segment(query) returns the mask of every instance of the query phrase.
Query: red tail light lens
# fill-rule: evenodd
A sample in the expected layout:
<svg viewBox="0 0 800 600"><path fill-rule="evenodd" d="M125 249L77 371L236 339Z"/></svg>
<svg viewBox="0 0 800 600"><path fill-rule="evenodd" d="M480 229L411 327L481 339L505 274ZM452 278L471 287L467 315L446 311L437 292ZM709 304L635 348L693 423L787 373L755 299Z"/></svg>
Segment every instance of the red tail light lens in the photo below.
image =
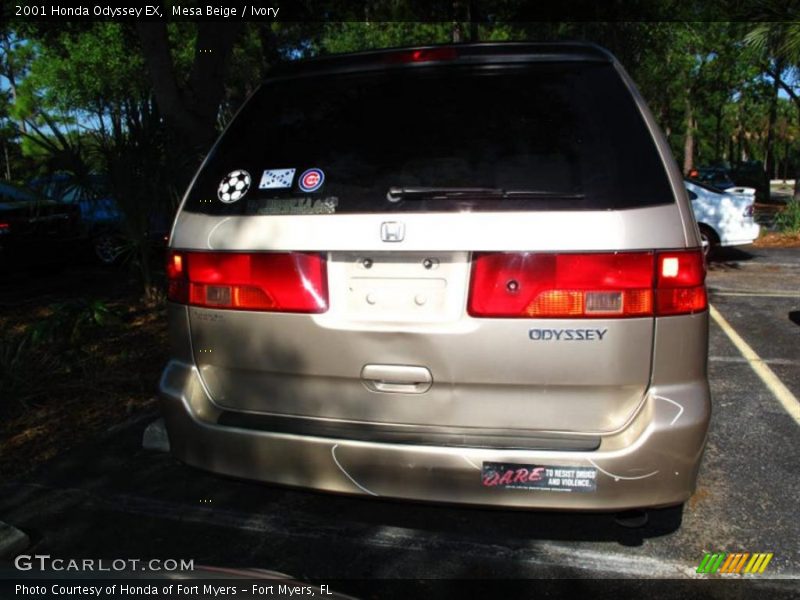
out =
<svg viewBox="0 0 800 600"><path fill-rule="evenodd" d="M184 304L188 304L188 278L185 266L185 254L180 252L170 251L167 256L167 262L166 267L168 288L167 293L168 300L174 302Z"/></svg>
<svg viewBox="0 0 800 600"><path fill-rule="evenodd" d="M451 47L442 47L440 48L420 49L389 54L387 58L387 62L394 63L413 63L454 60L459 57L456 49Z"/></svg>
<svg viewBox="0 0 800 600"><path fill-rule="evenodd" d="M10 230L10 224L6 222L0 222L0 234L8 233Z"/></svg>
<svg viewBox="0 0 800 600"><path fill-rule="evenodd" d="M257 253L181 252L171 251L168 256L167 268L168 282L168 298L172 301L195 306L230 309L282 312L321 313L328 309L326 261L323 255L310 253Z"/></svg>
<svg viewBox="0 0 800 600"><path fill-rule="evenodd" d="M656 314L663 315L689 314L704 311L707 307L707 297L704 283L706 274L704 258L701 251L689 251L663 252L658 254L657 279Z"/></svg>
<svg viewBox="0 0 800 600"><path fill-rule="evenodd" d="M469 314L476 317L535 318L618 318L692 313L705 309L704 266L701 251L656 254L649 252L558 254L552 253L481 253L474 255L468 309Z"/></svg>
<svg viewBox="0 0 800 600"><path fill-rule="evenodd" d="M653 254L648 252L638 253L571 254L522 253L518 254L493 253L476 255L473 259L472 284L469 301L469 315L485 317L578 317L638 316L652 313Z"/></svg>

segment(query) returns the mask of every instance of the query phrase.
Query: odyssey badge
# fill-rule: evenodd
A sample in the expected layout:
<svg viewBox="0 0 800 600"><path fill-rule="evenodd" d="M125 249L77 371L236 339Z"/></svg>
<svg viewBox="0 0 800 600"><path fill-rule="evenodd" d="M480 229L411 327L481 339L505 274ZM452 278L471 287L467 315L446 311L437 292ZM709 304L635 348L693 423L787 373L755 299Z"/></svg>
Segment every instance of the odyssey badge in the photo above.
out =
<svg viewBox="0 0 800 600"><path fill-rule="evenodd" d="M529 329L529 339L536 341L602 341L608 330L604 329Z"/></svg>

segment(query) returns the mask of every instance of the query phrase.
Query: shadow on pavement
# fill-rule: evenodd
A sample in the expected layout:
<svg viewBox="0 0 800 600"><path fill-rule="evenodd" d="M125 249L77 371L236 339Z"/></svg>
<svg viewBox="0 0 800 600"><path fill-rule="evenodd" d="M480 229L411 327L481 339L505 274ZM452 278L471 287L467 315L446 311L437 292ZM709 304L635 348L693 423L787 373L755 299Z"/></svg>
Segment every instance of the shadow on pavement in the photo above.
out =
<svg viewBox="0 0 800 600"><path fill-rule="evenodd" d="M736 264L728 264L753 260L756 255L736 247L717 247L709 254L708 259L709 267L713 268L715 266L721 265L732 266Z"/></svg>
<svg viewBox="0 0 800 600"><path fill-rule="evenodd" d="M558 544L541 547L531 541L615 542L623 546L641 546L646 539L670 534L680 526L680 509L654 510L647 526L628 530L617 525L613 515L471 508L332 495L220 477L182 465L168 455L139 448L145 423L138 423L103 440L73 451L24 481L0 485L0 515L32 537L32 551L66 557L103 556L191 556L200 564L240 567L262 566L299 576L328 576L347 573L351 576L399 576L404 561L442 561L441 566L431 566L433 576L467 576L471 577L528 576L537 565L549 551L562 552Z"/></svg>

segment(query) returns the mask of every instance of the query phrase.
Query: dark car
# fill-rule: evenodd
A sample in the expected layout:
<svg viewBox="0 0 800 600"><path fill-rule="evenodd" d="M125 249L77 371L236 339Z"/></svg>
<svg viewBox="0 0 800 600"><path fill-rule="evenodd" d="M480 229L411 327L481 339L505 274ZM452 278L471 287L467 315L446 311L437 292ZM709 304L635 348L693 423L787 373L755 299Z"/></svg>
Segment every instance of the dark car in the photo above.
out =
<svg viewBox="0 0 800 600"><path fill-rule="evenodd" d="M730 170L730 176L735 181L737 186L753 187L756 191L756 199L760 202L770 202L770 189L769 178L761 161L748 161L739 164Z"/></svg>
<svg viewBox="0 0 800 600"><path fill-rule="evenodd" d="M701 184L709 185L720 190L728 190L735 187L749 187L754 189L757 200L761 202L768 201L770 197L769 188L769 180L760 161L747 161L732 167L723 166L703 167L698 167L691 170L687 177L690 181Z"/></svg>
<svg viewBox="0 0 800 600"><path fill-rule="evenodd" d="M100 175L91 175L82 181L62 172L30 180L29 186L49 198L58 202L78 207L85 230L87 241L94 256L103 264L114 264L124 252L125 242L121 234L124 217L116 202L107 191L105 178Z"/></svg>
<svg viewBox="0 0 800 600"><path fill-rule="evenodd" d="M59 263L69 259L85 235L80 220L80 212L78 206L65 204L44 198L33 191L7 182L0 182L0 267L9 268L38 264Z"/></svg>
<svg viewBox="0 0 800 600"><path fill-rule="evenodd" d="M689 171L688 180L711 186L719 190L724 190L735 187L737 185L732 179L728 170L722 167L700 167Z"/></svg>
<svg viewBox="0 0 800 600"><path fill-rule="evenodd" d="M80 180L66 173L56 173L31 180L28 184L49 198L65 204L74 205L79 208L82 222L86 231L86 239L91 253L101 264L110 265L120 262L132 246L130 230L126 225L126 215L109 189L107 178L101 174L92 174ZM146 236L154 247L164 247L172 215L162 211L147 214L147 229Z"/></svg>

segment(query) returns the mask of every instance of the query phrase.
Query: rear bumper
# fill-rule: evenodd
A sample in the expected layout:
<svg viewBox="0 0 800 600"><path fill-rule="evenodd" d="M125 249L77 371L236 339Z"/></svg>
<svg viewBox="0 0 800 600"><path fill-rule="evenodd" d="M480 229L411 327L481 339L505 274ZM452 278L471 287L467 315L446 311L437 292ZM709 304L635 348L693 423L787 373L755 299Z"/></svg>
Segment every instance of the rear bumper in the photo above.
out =
<svg viewBox="0 0 800 600"><path fill-rule="evenodd" d="M686 501L693 493L710 417L710 400L706 379L652 388L633 418L620 430L603 438L599 449L590 451L505 450L370 442L261 431L217 424L219 409L209 400L194 365L174 360L166 366L159 388L173 455L187 464L225 475L334 492L427 501L527 508L594 510L616 510L673 505ZM481 474L482 462L508 463L565 468L576 467L597 469L595 491L549 491L529 489L501 489L483 486Z"/></svg>
<svg viewBox="0 0 800 600"><path fill-rule="evenodd" d="M721 236L720 243L721 246L731 246L751 244L759 236L760 228L759 224L752 221L748 223L744 223L739 227L728 227L725 232L725 236Z"/></svg>

